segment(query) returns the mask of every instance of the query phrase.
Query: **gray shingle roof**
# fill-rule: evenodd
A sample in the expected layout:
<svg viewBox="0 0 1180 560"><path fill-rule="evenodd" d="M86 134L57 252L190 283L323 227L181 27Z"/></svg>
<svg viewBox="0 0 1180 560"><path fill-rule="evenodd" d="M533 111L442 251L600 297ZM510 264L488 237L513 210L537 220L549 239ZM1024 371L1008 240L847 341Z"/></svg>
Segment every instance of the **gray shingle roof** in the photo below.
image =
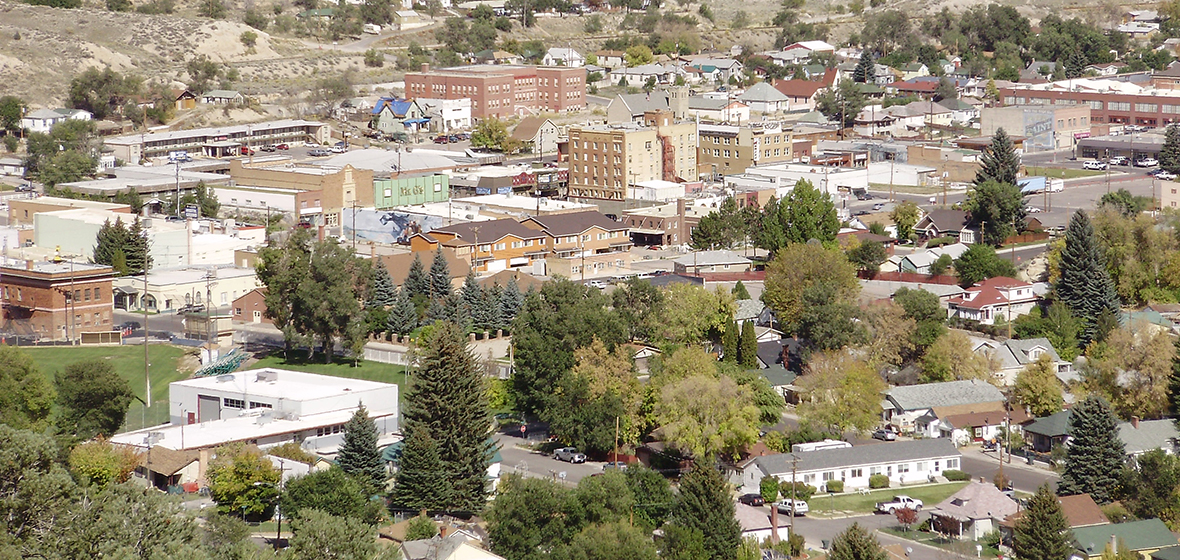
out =
<svg viewBox="0 0 1180 560"><path fill-rule="evenodd" d="M717 265L720 264L748 264L753 261L732 251L724 250L715 250L713 251L701 251L678 258L674 262L688 267Z"/></svg>
<svg viewBox="0 0 1180 560"><path fill-rule="evenodd" d="M757 319L765 308L765 304L762 301L754 299L736 300L734 319L736 321L750 320Z"/></svg>
<svg viewBox="0 0 1180 560"><path fill-rule="evenodd" d="M943 515L962 521L992 518L991 519L1001 520L1017 512L1018 504L1003 493L991 482L972 482L936 506L934 513Z"/></svg>
<svg viewBox="0 0 1180 560"><path fill-rule="evenodd" d="M666 95L658 91L647 94L620 94L615 98L627 107L631 115L641 115L648 111L657 111L668 110L669 107Z"/></svg>
<svg viewBox="0 0 1180 560"><path fill-rule="evenodd" d="M1001 367L1005 369L1025 366L1030 363L1035 362L1035 358L1030 357L1030 352L1039 347L1043 349L1055 363L1062 361L1049 340L1043 337L1025 339L1010 339L1000 344L995 347L995 355L1000 361Z"/></svg>
<svg viewBox="0 0 1180 560"><path fill-rule="evenodd" d="M1177 538L1161 520L1153 518L1131 522L1075 528L1072 530L1075 544L1079 550L1083 550L1093 555L1098 555L1113 537L1124 543L1127 548L1133 551L1162 548L1177 545Z"/></svg>
<svg viewBox="0 0 1180 560"><path fill-rule="evenodd" d="M756 465L769 475L780 475L792 472L792 459L798 458L798 471L844 468L870 464L910 461L952 456L957 457L960 453L949 439L938 438L877 444L858 445L849 448L825 449L807 452L777 454L760 457L755 460Z"/></svg>
<svg viewBox="0 0 1180 560"><path fill-rule="evenodd" d="M916 410L920 409L995 402L1004 400L1004 395L994 386L981 380L962 380L956 381L909 386L895 387L886 392L889 399L901 410Z"/></svg>
<svg viewBox="0 0 1180 560"><path fill-rule="evenodd" d="M788 97L767 83L765 82L759 82L750 88L738 98L744 102L774 102L789 101Z"/></svg>
<svg viewBox="0 0 1180 560"><path fill-rule="evenodd" d="M1139 421L1138 429L1134 427L1131 422L1123 422L1118 425L1119 438L1124 442L1126 454L1134 455L1159 448L1171 450L1174 446L1173 441L1180 435L1172 419Z"/></svg>

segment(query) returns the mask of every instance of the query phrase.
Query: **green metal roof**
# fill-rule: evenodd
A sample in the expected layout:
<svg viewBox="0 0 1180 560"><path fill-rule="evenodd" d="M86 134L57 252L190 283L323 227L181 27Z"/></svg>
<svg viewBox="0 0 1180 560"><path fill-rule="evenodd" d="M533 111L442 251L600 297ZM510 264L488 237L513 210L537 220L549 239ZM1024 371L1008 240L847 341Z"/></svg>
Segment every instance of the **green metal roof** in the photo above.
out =
<svg viewBox="0 0 1180 560"><path fill-rule="evenodd" d="M1073 529L1074 543L1078 550L1086 551L1087 555L1094 556L1101 554L1106 545L1111 542L1112 537L1125 545L1130 550L1135 551L1178 546L1177 538L1160 519L1147 519L1124 523L1083 527Z"/></svg>
<svg viewBox="0 0 1180 560"><path fill-rule="evenodd" d="M1068 435L1070 428L1069 423L1070 411L1066 410L1046 417L1040 418L1031 423L1024 428L1024 431L1049 437L1058 437Z"/></svg>

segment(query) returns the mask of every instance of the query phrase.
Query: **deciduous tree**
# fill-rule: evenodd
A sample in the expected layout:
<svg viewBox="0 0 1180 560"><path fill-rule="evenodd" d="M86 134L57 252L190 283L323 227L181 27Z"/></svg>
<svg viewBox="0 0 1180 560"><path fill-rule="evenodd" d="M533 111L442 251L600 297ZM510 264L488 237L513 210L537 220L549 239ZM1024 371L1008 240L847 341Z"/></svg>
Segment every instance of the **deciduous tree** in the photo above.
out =
<svg viewBox="0 0 1180 560"><path fill-rule="evenodd" d="M1072 444L1068 447L1065 465L1057 491L1061 495L1069 495L1087 493L1100 505L1112 501L1112 492L1117 486L1119 474L1125 461L1124 444L1118 436L1116 420L1106 400L1092 394L1071 409L1069 429Z"/></svg>
<svg viewBox="0 0 1180 560"><path fill-rule="evenodd" d="M713 338L722 332L725 323L733 317L734 309L733 295L720 289L708 290L700 286L688 284L671 284L663 289L663 299L668 302L675 302L675 305L664 305L661 321L663 339L678 344L695 344L707 339Z"/></svg>
<svg viewBox="0 0 1180 560"><path fill-rule="evenodd" d="M835 88L829 88L816 97L816 109L829 119L838 122L842 128L850 127L855 118L865 106L867 102L857 85L850 79L843 79Z"/></svg>
<svg viewBox="0 0 1180 560"><path fill-rule="evenodd" d="M290 540L289 554L296 560L314 560L330 558L365 560L372 559L378 556L378 545L375 529L361 521L351 517L339 517L314 509L308 509L292 521L294 535Z"/></svg>
<svg viewBox="0 0 1180 560"><path fill-rule="evenodd" d="M902 241L909 240L913 234L913 228L919 220L921 215L921 210L914 202L906 200L896 205L890 213L890 219L894 221L897 229L897 240Z"/></svg>
<svg viewBox="0 0 1180 560"><path fill-rule="evenodd" d="M999 364L990 353L973 352L970 340L961 331L947 331L928 348L921 361L922 367L921 379L927 383L972 379L991 380L993 372L997 371Z"/></svg>
<svg viewBox="0 0 1180 560"><path fill-rule="evenodd" d="M25 429L40 432L48 426L56 394L53 387L47 381L28 354L14 346L0 345L0 423L15 429Z"/></svg>
<svg viewBox="0 0 1180 560"><path fill-rule="evenodd" d="M801 400L798 410L801 419L815 426L830 430L839 435L850 429L864 432L879 423L879 414L874 412L873 403L879 403L880 394L885 388L885 383L866 363L854 357L847 351L816 354L807 367L807 374L798 379Z"/></svg>
<svg viewBox="0 0 1180 560"><path fill-rule="evenodd" d="M674 447L699 458L712 457L722 453L734 456L743 447L757 440L760 412L754 404L751 391L726 376L716 377L697 375L664 386L656 403L654 414L663 432L664 440Z"/></svg>
<svg viewBox="0 0 1180 560"><path fill-rule="evenodd" d="M280 472L258 448L240 443L234 443L217 448L215 458L210 461L207 473L210 492L219 512L228 515L239 516L247 520L257 521L269 519L273 515L276 497L280 494L277 487L280 480Z"/></svg>
<svg viewBox="0 0 1180 560"><path fill-rule="evenodd" d="M828 557L832 560L884 560L888 557L877 540L866 530L857 523L853 524L838 535L832 540Z"/></svg>
<svg viewBox="0 0 1180 560"><path fill-rule="evenodd" d="M999 277L1014 277L1016 273L1013 263L1000 258L989 244L972 244L954 263L955 269L958 274L960 287L969 287L988 278Z"/></svg>
<svg viewBox="0 0 1180 560"><path fill-rule="evenodd" d="M87 440L97 435L109 436L117 433L124 423L127 411L134 396L126 379L116 373L109 362L97 360L89 360L68 365L55 376L59 414L56 421L58 433L77 440Z"/></svg>
<svg viewBox="0 0 1180 560"><path fill-rule="evenodd" d="M1056 376L1056 366L1051 359L1048 354L1041 354L1035 362L1029 364L1017 374L1013 395L1016 401L1028 408L1035 417L1047 416L1060 411L1063 403L1061 383Z"/></svg>
<svg viewBox="0 0 1180 560"><path fill-rule="evenodd" d="M846 303L853 301L859 293L860 287L854 267L838 249L829 249L817 244L801 243L789 245L778 253L768 266L762 299L775 313L779 321L786 330L793 332L797 327L803 312L803 294L809 287L825 282L834 287L837 301Z"/></svg>
<svg viewBox="0 0 1180 560"><path fill-rule="evenodd" d="M326 470L314 471L286 482L281 500L281 504L283 515L292 518L299 518L302 511L317 510L338 517L349 517L363 522L369 525L376 525L381 517L381 506L370 498L372 490L361 480L348 474L342 469L332 467Z"/></svg>
<svg viewBox="0 0 1180 560"><path fill-rule="evenodd" d="M93 486L97 489L101 489L111 484L120 484L128 480L140 462L140 453L127 446L113 446L105 439L100 438L80 444L70 451L67 462L71 473L82 486Z"/></svg>
<svg viewBox="0 0 1180 560"><path fill-rule="evenodd" d="M810 181L800 179L789 193L778 203L779 217L787 243L806 243L813 239L823 242L833 242L840 227L835 205L827 193L814 187Z"/></svg>
<svg viewBox="0 0 1180 560"><path fill-rule="evenodd" d="M971 218L973 222L982 224L982 236L985 243L995 246L1001 245L1006 238L1018 232L1018 228L1022 228L1025 219L1024 200L1020 187L1013 182L1002 182L994 180L988 180L976 183L969 192L963 207L971 213Z"/></svg>
<svg viewBox="0 0 1180 560"><path fill-rule="evenodd" d="M1115 410L1124 418L1135 416L1146 419L1163 417L1168 411L1168 388L1175 349L1167 333L1158 331L1142 321L1135 321L1111 331L1105 341L1105 349L1096 349L1090 356L1090 363L1093 367L1092 374L1088 376L1088 385L1097 392L1108 396Z"/></svg>

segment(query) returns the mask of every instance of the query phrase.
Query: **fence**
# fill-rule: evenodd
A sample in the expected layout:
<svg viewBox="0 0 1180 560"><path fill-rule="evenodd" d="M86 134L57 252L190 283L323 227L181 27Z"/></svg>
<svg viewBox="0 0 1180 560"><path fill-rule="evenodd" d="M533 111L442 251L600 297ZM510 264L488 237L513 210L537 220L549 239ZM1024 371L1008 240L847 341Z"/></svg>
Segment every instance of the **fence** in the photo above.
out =
<svg viewBox="0 0 1180 560"><path fill-rule="evenodd" d="M1006 245L1018 243L1024 243L1047 240L1051 235L1047 232L1035 232L1033 233L1027 233L1009 236L1003 241L1003 245Z"/></svg>
<svg viewBox="0 0 1180 560"><path fill-rule="evenodd" d="M874 274L862 272L859 274L861 278L886 281L939 284L944 285L957 285L959 281L958 277L946 275L940 275L934 276L926 274L902 272L881 271Z"/></svg>

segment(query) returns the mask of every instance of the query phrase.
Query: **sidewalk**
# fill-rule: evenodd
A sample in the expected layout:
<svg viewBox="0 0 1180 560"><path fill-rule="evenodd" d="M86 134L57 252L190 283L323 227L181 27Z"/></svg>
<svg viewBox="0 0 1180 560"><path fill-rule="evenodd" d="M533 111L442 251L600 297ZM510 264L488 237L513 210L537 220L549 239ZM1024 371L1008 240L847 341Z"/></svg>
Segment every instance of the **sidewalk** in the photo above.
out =
<svg viewBox="0 0 1180 560"><path fill-rule="evenodd" d="M1013 453L1009 463L1008 453L1005 451L1003 467L1006 469L1022 470L1031 472L1058 474L1054 469L1050 467L1047 463L1034 461L1032 465L1028 464L1026 458L1022 455ZM999 464L999 459L996 452L988 451L987 453L978 447L971 446L959 448L960 453L964 455L971 455L977 458Z"/></svg>

